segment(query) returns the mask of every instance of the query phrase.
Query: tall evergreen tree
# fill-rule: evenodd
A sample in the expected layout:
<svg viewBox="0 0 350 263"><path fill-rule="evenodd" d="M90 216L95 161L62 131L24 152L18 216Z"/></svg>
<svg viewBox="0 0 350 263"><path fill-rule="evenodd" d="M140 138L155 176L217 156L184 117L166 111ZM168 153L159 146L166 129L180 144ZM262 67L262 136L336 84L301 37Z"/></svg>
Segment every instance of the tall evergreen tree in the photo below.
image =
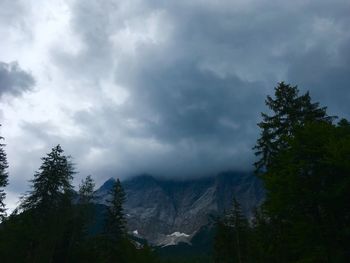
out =
<svg viewBox="0 0 350 263"><path fill-rule="evenodd" d="M302 259L306 262L346 262L347 247L343 245L350 242L349 226L350 222L350 165L349 161L350 151L350 125L343 122L336 126L331 124L318 122L310 123L295 131L293 138L289 143L289 147L278 155L264 177L264 181L267 192L265 206L271 220L275 220L275 228L280 229L279 238L286 246L280 254L284 254L284 261L291 262Z"/></svg>
<svg viewBox="0 0 350 263"><path fill-rule="evenodd" d="M213 258L215 263L229 263L234 262L233 252L233 237L231 229L227 224L225 218L219 218L216 222L215 229L215 233L213 247Z"/></svg>
<svg viewBox="0 0 350 263"><path fill-rule="evenodd" d="M257 172L262 173L262 177L266 191L266 198L262 208L263 214L258 214L253 226L255 246L260 254L258 262L346 262L349 257L348 246L343 244L350 244L349 226L350 210L350 167L349 163L350 149L350 125L348 121L342 119L338 125L333 124L334 117L327 116L326 108L320 108L318 103L311 103L311 99L308 93L299 97L297 87L292 87L281 82L275 91L275 100L268 96L266 103L274 115L263 114L263 120L259 125L262 130L262 134L255 147L257 155L262 158L256 163Z"/></svg>
<svg viewBox="0 0 350 263"><path fill-rule="evenodd" d="M249 234L249 226L248 222L243 213L240 204L234 197L231 211L225 215L223 219L218 220L216 228L217 230L214 242L214 258L215 262L222 263L236 263L245 263L250 262L249 253L249 246L248 242Z"/></svg>
<svg viewBox="0 0 350 263"><path fill-rule="evenodd" d="M51 149L53 150L45 157L41 158L43 162L31 181L32 185L32 190L26 195L22 199L20 207L25 210L36 208L51 209L59 207L64 202L70 202L70 198L73 191L73 187L71 183L74 172L75 174L74 168L69 156L65 156L60 144Z"/></svg>
<svg viewBox="0 0 350 263"><path fill-rule="evenodd" d="M111 198L108 202L109 204L107 212L106 225L106 233L114 240L123 239L126 235L126 219L124 213L123 205L126 199L126 195L119 179L117 179L112 188L110 194Z"/></svg>
<svg viewBox="0 0 350 263"><path fill-rule="evenodd" d="M2 222L6 216L6 209L5 205L4 200L6 196L6 193L5 193L3 188L7 186L8 184L8 172L7 170L8 166L7 157L4 148L5 144L0 143L0 222ZM0 136L0 140L3 140L4 138Z"/></svg>
<svg viewBox="0 0 350 263"><path fill-rule="evenodd" d="M95 210L94 204L92 203L94 196L94 189L95 185L94 181L90 175L88 175L81 183L79 187L79 201L76 207L78 217L76 221L77 221L80 226L81 230L81 234L83 232L86 237L88 234L88 230L89 226L93 221Z"/></svg>
<svg viewBox="0 0 350 263"><path fill-rule="evenodd" d="M74 169L69 157L65 156L61 147L57 144L48 155L42 158L42 163L39 169L35 174L32 181L31 190L27 194L23 196L18 210L7 220L3 226L3 230L9 237L5 240L0 238L0 247L6 247L3 262L67 262L69 252L76 246L72 243L77 239L73 237L77 231L74 222L74 209L72 205L72 194L73 188L71 184Z"/></svg>
<svg viewBox="0 0 350 263"><path fill-rule="evenodd" d="M88 204L89 203L93 200L94 194L94 189L95 185L94 181L91 176L92 175L88 175L81 183L79 187L79 195L80 203L84 204Z"/></svg>
<svg viewBox="0 0 350 263"><path fill-rule="evenodd" d="M248 229L249 227L248 222L243 213L240 205L236 198L234 198L233 201L233 205L232 210L228 217L228 223L231 228L232 228L234 237L234 246L236 251L235 255L238 263L240 263L247 262L247 258L248 256L247 251L248 245L247 247Z"/></svg>
<svg viewBox="0 0 350 263"><path fill-rule="evenodd" d="M288 144L287 141L293 136L294 132L298 127L303 126L308 122L317 121L323 121L329 123L331 123L334 117L328 116L326 112L326 107L320 107L318 102L313 103L308 92L300 96L297 86L292 86L281 81L275 89L275 99L268 95L265 103L272 112L272 116L266 113L261 113L263 121L258 124L261 130L261 134L254 148L256 155L261 158L255 163L256 171L257 173L261 173L266 170L270 166L278 152L286 148Z"/></svg>

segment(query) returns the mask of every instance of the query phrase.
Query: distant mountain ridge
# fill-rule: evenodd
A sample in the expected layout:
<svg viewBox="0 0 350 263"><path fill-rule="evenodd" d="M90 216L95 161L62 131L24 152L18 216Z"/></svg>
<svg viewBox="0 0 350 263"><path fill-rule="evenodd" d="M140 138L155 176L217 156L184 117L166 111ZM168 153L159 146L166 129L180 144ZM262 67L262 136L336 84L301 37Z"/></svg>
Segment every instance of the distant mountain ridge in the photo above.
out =
<svg viewBox="0 0 350 263"><path fill-rule="evenodd" d="M129 231L139 238L143 238L152 244L162 246L171 245L181 242L185 242L190 243L191 238L204 226L210 223L213 217L220 215L231 208L232 201L234 196L241 204L244 212L249 218L254 207L258 206L264 198L264 191L260 180L251 173L228 172L224 172L212 177L210 177L178 181L169 179L162 179L156 178L150 175L140 175L121 182L126 193L125 213L126 213ZM106 201L109 197L108 194L115 180L111 178L104 183L95 193L95 203L106 205Z"/></svg>

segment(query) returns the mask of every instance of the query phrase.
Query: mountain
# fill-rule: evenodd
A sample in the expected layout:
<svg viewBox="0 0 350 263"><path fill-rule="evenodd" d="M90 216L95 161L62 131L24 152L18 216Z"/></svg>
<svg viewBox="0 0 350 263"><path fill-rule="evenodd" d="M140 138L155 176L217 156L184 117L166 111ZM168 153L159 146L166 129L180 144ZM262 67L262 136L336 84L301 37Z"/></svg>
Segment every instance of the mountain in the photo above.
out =
<svg viewBox="0 0 350 263"><path fill-rule="evenodd" d="M164 246L180 243L186 243L190 244L191 240L202 227L211 223L215 217L230 209L234 196L239 201L245 214L250 217L253 209L263 200L264 194L263 188L260 180L250 173L225 172L212 177L184 180L174 180L154 177L149 175L140 175L122 182L127 197L125 207L125 211L127 218L129 231L136 237L145 239L153 245ZM100 205L106 205L109 197L109 191L115 182L112 177L102 185L95 193L96 198L95 202Z"/></svg>

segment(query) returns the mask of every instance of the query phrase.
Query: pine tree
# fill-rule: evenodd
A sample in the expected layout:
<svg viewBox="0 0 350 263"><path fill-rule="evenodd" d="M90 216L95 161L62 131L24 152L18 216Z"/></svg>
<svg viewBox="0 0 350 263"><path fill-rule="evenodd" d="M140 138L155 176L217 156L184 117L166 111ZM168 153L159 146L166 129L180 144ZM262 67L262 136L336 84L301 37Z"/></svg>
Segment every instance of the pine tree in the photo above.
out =
<svg viewBox="0 0 350 263"><path fill-rule="evenodd" d="M233 244L233 240L231 230L227 225L225 218L220 218L216 220L215 228L215 232L213 248L213 254L214 262L217 263L226 263L233 262L232 249Z"/></svg>
<svg viewBox="0 0 350 263"><path fill-rule="evenodd" d="M341 244L348 244L350 240L349 228L350 222L350 165L349 161L350 151L350 125L344 120L338 126L323 122L310 123L295 131L293 137L289 142L289 147L278 155L264 177L263 177L267 193L264 205L267 211L270 221L274 226L276 244L284 244L276 247L275 256L279 255L279 261L295 262L299 257L305 262L347 262L342 260L348 257L348 248Z"/></svg>
<svg viewBox="0 0 350 263"><path fill-rule="evenodd" d="M123 205L126 199L126 196L120 181L121 180L117 179L110 192L111 198L108 202L109 204L107 212L106 225L106 234L114 240L118 240L123 239L126 235L126 221L124 213Z"/></svg>
<svg viewBox="0 0 350 263"><path fill-rule="evenodd" d="M88 234L88 229L91 224L94 217L95 210L92 201L94 197L94 189L95 185L94 181L90 175L88 175L81 183L79 187L79 201L77 205L76 206L77 217L76 221L77 221L80 228L81 236L85 236L85 238ZM76 227L77 230L79 227Z"/></svg>
<svg viewBox="0 0 350 263"><path fill-rule="evenodd" d="M0 222L2 222L6 216L6 210L4 202L5 196L6 198L6 193L5 193L3 188L7 186L8 184L8 174L7 170L8 166L7 157L3 147L6 145L0 143ZM3 140L4 138L0 136L0 140Z"/></svg>
<svg viewBox="0 0 350 263"><path fill-rule="evenodd" d="M240 205L236 198L234 198L233 201L233 205L232 209L231 214L228 215L228 225L232 228L234 237L234 245L236 252L237 263L247 262L247 244L248 226L248 222L243 213Z"/></svg>
<svg viewBox="0 0 350 263"><path fill-rule="evenodd" d="M69 156L65 156L63 151L60 145L56 145L48 155L42 158L43 163L35 174L33 180L31 180L32 186L31 185L32 190L26 195L22 199L20 207L25 210L37 208L46 209L51 209L59 207L64 202L70 202L70 199L73 189L71 182L73 178L73 174L75 173L74 168Z"/></svg>
<svg viewBox="0 0 350 263"><path fill-rule="evenodd" d="M95 185L94 181L91 176L92 175L88 175L81 183L79 187L79 200L81 204L86 204L90 203L93 199L94 195L94 189Z"/></svg>
<svg viewBox="0 0 350 263"><path fill-rule="evenodd" d="M32 183L30 191L22 197L21 203L18 210L20 213L13 216L12 220L15 224L13 230L18 236L14 241L13 254L18 249L22 254L18 257L23 257L26 262L67 262L69 252L73 246L74 239L72 237L75 232L74 226L74 210L72 204L72 199L73 187L71 183L74 172L74 168L69 156L65 156L61 146L57 145L52 151L42 158L42 163L38 170L34 175L34 179L30 181Z"/></svg>
<svg viewBox="0 0 350 263"><path fill-rule="evenodd" d="M308 92L303 95L299 95L299 89L281 81L275 89L275 99L268 95L265 102L268 107L273 113L271 116L266 113L262 113L263 121L258 124L261 130L261 135L253 149L256 150L255 154L261 158L255 163L256 171L257 173L261 173L268 169L274 158L278 153L280 151L286 148L288 144L287 141L292 137L295 130L299 127L304 126L307 122L320 121L331 123L334 117L328 116L326 112L326 107L320 107L318 103L313 103Z"/></svg>
<svg viewBox="0 0 350 263"><path fill-rule="evenodd" d="M333 124L334 117L327 116L325 107L321 108L318 103L312 103L309 93L299 96L297 87L286 85L282 82L275 90L275 98L267 97L266 104L274 114L270 115L263 113L263 121L258 124L261 129L262 134L255 147L256 154L262 158L255 164L257 172L261 174L266 191L266 198L262 207L263 211L262 217L257 214L253 227L255 247L260 262L345 262L349 256L347 245L350 241L349 229L350 207L349 195L350 183L349 177L350 173L349 157L350 153L350 123L346 120L341 120L338 125Z"/></svg>
<svg viewBox="0 0 350 263"><path fill-rule="evenodd" d="M249 256L248 254L249 250L248 246L249 230L249 226L248 222L243 213L240 205L238 201L234 197L232 208L230 212L224 216L224 218L218 220L216 226L216 233L214 241L214 258L215 262L222 263L233 263L237 262L240 263L244 263L249 262Z"/></svg>
<svg viewBox="0 0 350 263"><path fill-rule="evenodd" d="M281 251L280 245L284 246L283 245L283 241L279 240L278 230L278 226L273 222L273 218L269 218L265 209L264 206L260 206L259 208L255 209L251 224L250 242L250 246L251 256L252 262L267 263L276 262L280 262L279 251Z"/></svg>

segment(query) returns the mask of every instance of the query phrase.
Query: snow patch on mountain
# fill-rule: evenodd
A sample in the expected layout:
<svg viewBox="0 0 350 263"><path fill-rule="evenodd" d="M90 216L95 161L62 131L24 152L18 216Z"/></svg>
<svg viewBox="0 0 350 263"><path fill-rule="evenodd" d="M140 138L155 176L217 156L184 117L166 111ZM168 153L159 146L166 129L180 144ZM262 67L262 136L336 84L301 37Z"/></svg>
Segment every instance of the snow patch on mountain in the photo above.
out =
<svg viewBox="0 0 350 263"><path fill-rule="evenodd" d="M175 232L170 235L167 236L180 237L189 237L190 235L183 233L177 232Z"/></svg>
<svg viewBox="0 0 350 263"><path fill-rule="evenodd" d="M186 243L191 245L190 239L191 241L192 236L181 232L177 231L173 233L168 235L163 235L159 240L158 245L162 247L171 246L176 245L180 243Z"/></svg>

